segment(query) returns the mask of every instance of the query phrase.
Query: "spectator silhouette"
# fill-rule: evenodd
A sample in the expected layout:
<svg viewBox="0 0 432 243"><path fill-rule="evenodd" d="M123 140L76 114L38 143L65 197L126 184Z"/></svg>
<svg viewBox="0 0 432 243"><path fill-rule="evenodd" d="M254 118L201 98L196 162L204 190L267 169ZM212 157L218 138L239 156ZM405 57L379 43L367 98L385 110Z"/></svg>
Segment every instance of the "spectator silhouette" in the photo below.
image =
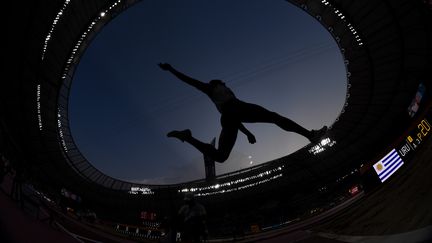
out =
<svg viewBox="0 0 432 243"><path fill-rule="evenodd" d="M177 228L175 223L174 220L177 217L165 216L162 221L160 227L160 229L164 232L163 237L161 237L160 243L174 243L176 242L176 238Z"/></svg>
<svg viewBox="0 0 432 243"><path fill-rule="evenodd" d="M0 155L1 164L0 168L1 174L1 180L0 182L3 182L4 177L8 174L12 172L12 168L9 160L4 157L4 155Z"/></svg>
<svg viewBox="0 0 432 243"><path fill-rule="evenodd" d="M179 221L178 229L181 233L181 242L191 242L196 243L205 241L207 237L206 217L207 213L203 205L202 205L196 201L193 194L189 193L184 196L184 205L180 209L178 213Z"/></svg>
<svg viewBox="0 0 432 243"><path fill-rule="evenodd" d="M207 95L216 106L217 110L222 114L220 120L222 128L219 138L218 145L218 149L210 144L204 143L193 137L191 131L188 129L180 131L172 131L167 134L168 137L174 137L184 142L188 142L202 153L215 161L222 163L227 160L235 143L237 136L239 130L247 136L248 141L252 144L256 143L256 138L242 123L271 123L275 124L284 130L297 133L307 138L314 143L318 143L327 131L326 126L318 130L308 130L293 121L274 112L268 110L258 105L244 102L238 99L230 88L228 88L224 82L220 80L212 80L208 83L202 82L186 75L180 72L167 63L160 63L159 66L162 70L168 71L184 82L196 88Z"/></svg>
<svg viewBox="0 0 432 243"><path fill-rule="evenodd" d="M3 159L3 155L0 154L0 186L3 182L4 177L7 173L6 171L6 167L5 160Z"/></svg>
<svg viewBox="0 0 432 243"><path fill-rule="evenodd" d="M22 166L17 166L19 167L16 167L15 175L13 179L11 194L12 199L13 199L17 201L21 201L22 193L22 186L24 179L24 173L23 168L20 167Z"/></svg>

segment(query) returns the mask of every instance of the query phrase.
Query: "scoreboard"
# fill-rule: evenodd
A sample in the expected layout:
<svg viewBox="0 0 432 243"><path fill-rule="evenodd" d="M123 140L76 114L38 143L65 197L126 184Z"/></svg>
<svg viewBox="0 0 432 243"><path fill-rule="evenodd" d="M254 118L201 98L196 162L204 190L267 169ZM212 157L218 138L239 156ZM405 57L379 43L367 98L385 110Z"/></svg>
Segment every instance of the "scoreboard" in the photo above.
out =
<svg viewBox="0 0 432 243"><path fill-rule="evenodd" d="M366 192L372 190L388 179L401 168L412 160L412 158L420 148L432 135L432 109L430 105L423 115L418 118L411 126L411 129L404 134L397 143L390 147L385 156L370 163L371 167L366 167L362 174L363 184Z"/></svg>
<svg viewBox="0 0 432 243"><path fill-rule="evenodd" d="M432 132L431 129L431 123L429 119L428 118L424 118L416 124L415 128L411 131L409 133L406 137L404 142L399 146L398 145L398 150L399 154L403 157L409 157L414 154L414 151L417 150L420 145L428 138L429 138Z"/></svg>

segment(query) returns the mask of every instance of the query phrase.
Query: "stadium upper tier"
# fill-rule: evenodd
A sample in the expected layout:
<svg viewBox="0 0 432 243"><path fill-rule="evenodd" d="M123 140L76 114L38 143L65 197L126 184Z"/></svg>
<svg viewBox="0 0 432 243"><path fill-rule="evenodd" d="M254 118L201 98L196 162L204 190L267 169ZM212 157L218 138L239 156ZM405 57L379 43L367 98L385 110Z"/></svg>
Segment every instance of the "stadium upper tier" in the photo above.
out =
<svg viewBox="0 0 432 243"><path fill-rule="evenodd" d="M357 173L362 166L366 166L378 158L410 128L415 120L408 111L421 83L429 94L432 87L432 48L431 13L424 1L418 0L290 0L288 4L294 4L308 13L327 29L338 45L345 61L347 81L347 94L344 108L321 145L311 144L288 156L261 165L219 176L212 182L202 180L171 185L142 185L116 179L99 171L83 156L74 142L69 126L68 111L68 100L75 69L87 47L102 28L118 15L135 4L136 0L103 1L68 0L63 1L45 1L17 2L9 8L6 56L7 68L0 86L1 124L4 150L23 166L30 168L40 182L55 188L67 188L72 191L79 191L82 197L97 204L108 198L113 205L117 202L152 197L152 206L157 207L158 201L181 198L182 192L191 191L200 196L235 198L235 193L253 194L257 191L249 189L258 187L263 191L277 188L306 187L318 187L337 180L350 173ZM424 105L416 113L420 114L428 107ZM422 104L430 103L426 94Z"/></svg>

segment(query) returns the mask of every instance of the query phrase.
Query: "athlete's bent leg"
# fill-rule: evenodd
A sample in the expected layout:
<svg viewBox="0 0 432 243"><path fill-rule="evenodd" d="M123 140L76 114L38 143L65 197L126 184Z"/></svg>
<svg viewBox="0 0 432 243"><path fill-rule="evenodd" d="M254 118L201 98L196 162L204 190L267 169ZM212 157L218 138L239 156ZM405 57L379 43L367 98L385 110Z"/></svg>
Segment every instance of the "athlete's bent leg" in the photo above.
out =
<svg viewBox="0 0 432 243"><path fill-rule="evenodd" d="M168 137L174 137L184 142L186 142L192 145L204 155L209 157L215 161L221 163L225 162L228 158L234 146L237 137L238 131L238 122L229 118L222 116L221 120L222 128L219 139L218 147L217 149L210 144L202 142L192 136L191 132L189 129L181 131L173 131L167 134Z"/></svg>
<svg viewBox="0 0 432 243"><path fill-rule="evenodd" d="M233 125L235 124L230 124L229 126L225 125L225 127L222 123L222 129L219 138L218 147L217 151L214 155L210 155L210 157L214 159L217 162L221 163L225 162L228 158L235 144L237 138L238 130L238 126Z"/></svg>

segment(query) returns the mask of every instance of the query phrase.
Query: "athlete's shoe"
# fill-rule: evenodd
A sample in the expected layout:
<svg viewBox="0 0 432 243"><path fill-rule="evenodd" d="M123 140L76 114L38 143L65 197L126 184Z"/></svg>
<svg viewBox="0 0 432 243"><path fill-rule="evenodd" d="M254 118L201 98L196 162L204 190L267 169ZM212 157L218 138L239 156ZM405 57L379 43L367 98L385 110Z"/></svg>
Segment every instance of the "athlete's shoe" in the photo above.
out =
<svg viewBox="0 0 432 243"><path fill-rule="evenodd" d="M317 130L312 130L312 136L309 140L313 143L316 144L320 143L326 133L328 129L328 127L327 126L323 126L321 129Z"/></svg>
<svg viewBox="0 0 432 243"><path fill-rule="evenodd" d="M189 139L192 135L190 130L188 129L181 131L172 131L167 134L167 137L174 137L182 141L183 143L188 137Z"/></svg>

